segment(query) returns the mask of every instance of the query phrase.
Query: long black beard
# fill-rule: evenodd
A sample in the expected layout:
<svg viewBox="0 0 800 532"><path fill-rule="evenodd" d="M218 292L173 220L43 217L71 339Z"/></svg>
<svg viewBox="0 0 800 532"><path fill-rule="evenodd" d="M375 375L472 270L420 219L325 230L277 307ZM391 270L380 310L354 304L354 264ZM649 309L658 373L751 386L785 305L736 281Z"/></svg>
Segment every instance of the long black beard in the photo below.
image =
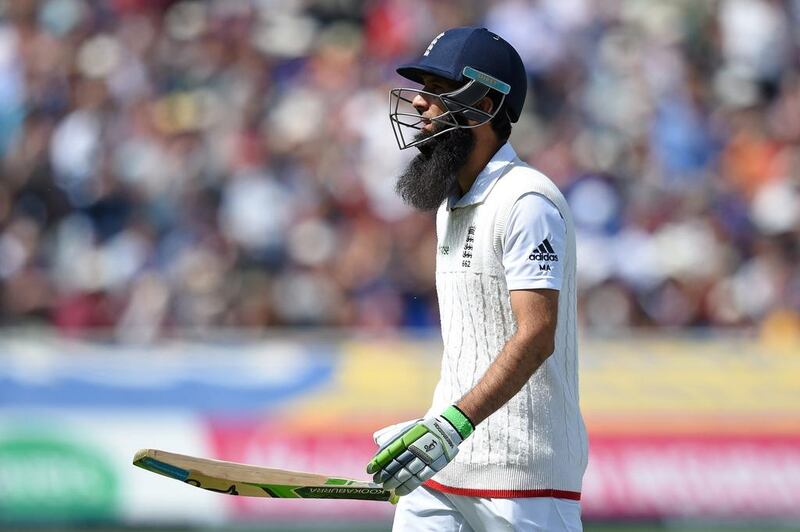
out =
<svg viewBox="0 0 800 532"><path fill-rule="evenodd" d="M466 163L468 158L474 147L475 141L471 130L458 128L423 142L417 146L420 153L412 159L397 181L396 190L404 202L422 211L429 211L437 209L443 201L458 189L457 175ZM419 132L414 140L431 136L437 132Z"/></svg>

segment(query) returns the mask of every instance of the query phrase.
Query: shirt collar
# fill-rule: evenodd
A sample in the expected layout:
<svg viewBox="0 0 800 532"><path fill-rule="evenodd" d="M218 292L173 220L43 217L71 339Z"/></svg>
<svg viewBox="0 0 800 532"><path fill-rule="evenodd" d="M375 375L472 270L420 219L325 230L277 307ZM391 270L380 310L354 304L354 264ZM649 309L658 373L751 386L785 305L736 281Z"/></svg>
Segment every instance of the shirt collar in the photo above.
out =
<svg viewBox="0 0 800 532"><path fill-rule="evenodd" d="M477 177L470 188L463 196L459 197L452 195L448 198L447 210L464 207L475 204L482 203L486 198L499 178L503 175L508 166L518 157L510 143L506 142L494 155Z"/></svg>

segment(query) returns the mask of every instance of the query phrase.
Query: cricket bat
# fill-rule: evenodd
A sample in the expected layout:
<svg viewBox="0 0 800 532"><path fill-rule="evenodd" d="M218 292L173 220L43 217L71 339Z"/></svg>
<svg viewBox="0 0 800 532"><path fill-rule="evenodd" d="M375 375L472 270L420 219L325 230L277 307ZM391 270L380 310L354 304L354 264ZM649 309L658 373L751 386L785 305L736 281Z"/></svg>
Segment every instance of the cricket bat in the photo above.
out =
<svg viewBox="0 0 800 532"><path fill-rule="evenodd" d="M132 464L151 472L181 481L196 487L224 494L257 497L280 498L352 499L397 502L398 498L393 491L386 490L380 485L365 481L271 468L189 456L152 449L142 449L135 454Z"/></svg>

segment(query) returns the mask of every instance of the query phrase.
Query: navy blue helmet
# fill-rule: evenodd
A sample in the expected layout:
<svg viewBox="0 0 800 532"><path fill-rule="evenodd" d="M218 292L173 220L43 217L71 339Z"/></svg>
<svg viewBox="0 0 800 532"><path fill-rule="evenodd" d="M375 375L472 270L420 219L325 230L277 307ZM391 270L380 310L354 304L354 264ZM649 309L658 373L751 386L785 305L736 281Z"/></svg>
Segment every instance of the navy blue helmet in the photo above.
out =
<svg viewBox="0 0 800 532"><path fill-rule="evenodd" d="M503 106L510 122L516 122L520 117L527 91L527 76L524 65L518 53L509 43L497 35L483 27L461 27L444 31L434 38L418 60L399 66L396 72L407 79L423 84L423 75L433 75L458 83L459 87L451 92L435 94L418 89L406 88L392 89L390 93L390 118L400 150L411 147L456 128L473 128L486 123L494 118ZM411 105L413 99L418 93L438 100L445 112L432 120L445 128L437 129L436 134L426 138L406 140L405 135L409 128L414 132L420 130L425 122ZM474 106L487 95L494 95L496 104L489 114ZM477 123L468 124L467 120Z"/></svg>

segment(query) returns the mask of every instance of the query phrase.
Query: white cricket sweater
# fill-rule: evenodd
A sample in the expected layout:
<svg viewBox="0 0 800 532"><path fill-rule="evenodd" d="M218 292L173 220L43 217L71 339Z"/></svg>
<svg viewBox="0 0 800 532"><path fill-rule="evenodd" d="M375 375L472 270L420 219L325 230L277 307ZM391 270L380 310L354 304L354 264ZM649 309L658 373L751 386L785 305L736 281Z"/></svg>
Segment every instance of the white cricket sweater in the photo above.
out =
<svg viewBox="0 0 800 532"><path fill-rule="evenodd" d="M563 195L549 179L520 160L507 144L488 165L499 176L493 180L482 180L478 192L471 190L473 201L451 209L446 201L437 213L437 232L438 242L436 278L444 346L440 376L429 415L438 415L474 387L516 329L502 262L506 220L513 205L523 195L533 193L542 195L558 209L566 225L566 245L554 352L510 401L484 421L462 445L456 458L427 484L431 488L467 495L503 497L553 496L578 499L587 462L588 446L585 427L579 410L575 234L570 210Z"/></svg>

